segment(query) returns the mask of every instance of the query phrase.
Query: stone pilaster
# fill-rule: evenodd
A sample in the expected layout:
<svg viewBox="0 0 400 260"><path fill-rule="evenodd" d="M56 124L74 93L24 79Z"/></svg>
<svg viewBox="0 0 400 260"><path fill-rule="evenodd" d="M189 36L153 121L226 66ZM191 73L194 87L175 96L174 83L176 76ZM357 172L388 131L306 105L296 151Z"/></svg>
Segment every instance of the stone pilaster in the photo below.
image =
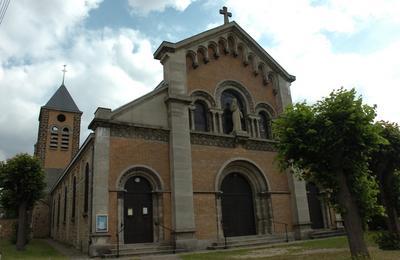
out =
<svg viewBox="0 0 400 260"><path fill-rule="evenodd" d="M100 214L108 215L109 211L108 203L109 201L108 196L109 198L108 190L109 164L110 132L110 128L98 126L95 130L93 164L91 173L92 179L92 203L91 212L92 226L91 240L92 242L90 246L89 252L91 256L98 256L101 251L108 248L109 238L110 236L108 232L96 232L96 216Z"/></svg>
<svg viewBox="0 0 400 260"><path fill-rule="evenodd" d="M294 227L294 231L295 239L303 239L308 237L308 234L311 229L310 224L309 208L307 198L305 181L297 179L294 174L288 171L287 171L289 188L291 192L292 218ZM284 111L284 108L292 103L290 89L290 83L286 81L281 77L277 76L277 100L278 107L277 109L279 115Z"/></svg>
<svg viewBox="0 0 400 260"><path fill-rule="evenodd" d="M168 54L161 61L164 67L164 80L169 86L169 94L165 101L168 106L168 112L170 131L170 162L171 180L172 202L172 210L173 228L175 232L176 244L178 248L183 248L189 250L195 249L197 245L197 241L195 238L195 227L193 197L192 170L190 132L188 113L189 104L193 100L187 95L186 80L186 56L184 51L176 51L178 52Z"/></svg>

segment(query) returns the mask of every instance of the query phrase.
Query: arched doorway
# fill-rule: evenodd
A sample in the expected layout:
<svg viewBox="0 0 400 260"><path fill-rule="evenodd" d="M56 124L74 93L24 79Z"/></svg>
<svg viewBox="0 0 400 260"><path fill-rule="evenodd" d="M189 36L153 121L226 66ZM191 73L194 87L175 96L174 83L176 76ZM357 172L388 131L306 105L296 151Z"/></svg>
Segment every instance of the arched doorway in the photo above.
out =
<svg viewBox="0 0 400 260"><path fill-rule="evenodd" d="M321 202L319 197L319 193L320 193L318 188L315 184L311 183L307 183L306 185L307 197L309 207L309 211L311 224L311 228L314 229L321 229L325 227L324 225L323 212Z"/></svg>
<svg viewBox="0 0 400 260"><path fill-rule="evenodd" d="M222 225L225 236L229 237L238 236L255 235L256 233L253 197L253 193L249 183L240 173L229 173L223 180L221 186L222 195L221 199L222 215Z"/></svg>
<svg viewBox="0 0 400 260"><path fill-rule="evenodd" d="M153 208L152 187L149 181L145 178L141 176L131 176L126 182L124 187L126 191L124 199L124 239L125 243L138 243L153 242Z"/></svg>

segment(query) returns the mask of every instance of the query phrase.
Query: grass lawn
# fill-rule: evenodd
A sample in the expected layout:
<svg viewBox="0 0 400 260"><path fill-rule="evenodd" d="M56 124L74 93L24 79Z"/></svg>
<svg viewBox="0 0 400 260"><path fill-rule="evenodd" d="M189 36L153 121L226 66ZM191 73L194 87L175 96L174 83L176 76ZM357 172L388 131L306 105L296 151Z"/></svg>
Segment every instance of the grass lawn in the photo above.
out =
<svg viewBox="0 0 400 260"><path fill-rule="evenodd" d="M14 259L40 259L49 260L58 259L68 259L61 254L55 249L49 245L43 240L31 240L24 251L17 251L14 245L7 240L4 239L0 241L0 248L1 260Z"/></svg>
<svg viewBox="0 0 400 260"><path fill-rule="evenodd" d="M312 240L297 242L286 244L282 244L263 247L259 247L251 249L223 250L207 253L188 254L180 255L182 259L187 260L216 259L216 260L225 259L257 259L280 260L304 259L311 260L332 260L351 259L346 237L344 236L325 239ZM370 234L367 237L367 242L372 259L383 260L396 260L400 259L400 251L384 251L377 248Z"/></svg>

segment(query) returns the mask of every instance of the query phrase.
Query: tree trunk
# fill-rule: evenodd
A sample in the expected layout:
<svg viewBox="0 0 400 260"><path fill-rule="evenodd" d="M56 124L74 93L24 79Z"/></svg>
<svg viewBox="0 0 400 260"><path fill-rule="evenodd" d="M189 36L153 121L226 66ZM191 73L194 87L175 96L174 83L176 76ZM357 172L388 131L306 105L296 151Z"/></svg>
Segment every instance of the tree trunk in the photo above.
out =
<svg viewBox="0 0 400 260"><path fill-rule="evenodd" d="M369 258L369 253L366 244L364 240L361 217L360 216L359 210L355 201L351 194L347 181L345 174L341 171L337 173L339 187L338 196L338 201L340 206L343 210L342 217L343 218L351 254L352 258L356 259L361 258Z"/></svg>
<svg viewBox="0 0 400 260"><path fill-rule="evenodd" d="M28 203L24 202L19 205L18 214L18 225L17 236L16 249L19 250L23 250L25 249L26 239L26 217L27 211L26 213L27 208L27 204Z"/></svg>

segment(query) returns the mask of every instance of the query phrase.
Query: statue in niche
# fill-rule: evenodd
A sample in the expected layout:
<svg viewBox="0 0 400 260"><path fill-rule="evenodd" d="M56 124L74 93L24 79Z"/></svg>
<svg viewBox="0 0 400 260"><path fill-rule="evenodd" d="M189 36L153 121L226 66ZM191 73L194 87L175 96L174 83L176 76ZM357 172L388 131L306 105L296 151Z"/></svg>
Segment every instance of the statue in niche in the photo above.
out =
<svg viewBox="0 0 400 260"><path fill-rule="evenodd" d="M243 132L241 120L242 120L243 116L242 112L241 112L236 98L233 98L232 101L230 109L232 113L233 133L241 133Z"/></svg>

